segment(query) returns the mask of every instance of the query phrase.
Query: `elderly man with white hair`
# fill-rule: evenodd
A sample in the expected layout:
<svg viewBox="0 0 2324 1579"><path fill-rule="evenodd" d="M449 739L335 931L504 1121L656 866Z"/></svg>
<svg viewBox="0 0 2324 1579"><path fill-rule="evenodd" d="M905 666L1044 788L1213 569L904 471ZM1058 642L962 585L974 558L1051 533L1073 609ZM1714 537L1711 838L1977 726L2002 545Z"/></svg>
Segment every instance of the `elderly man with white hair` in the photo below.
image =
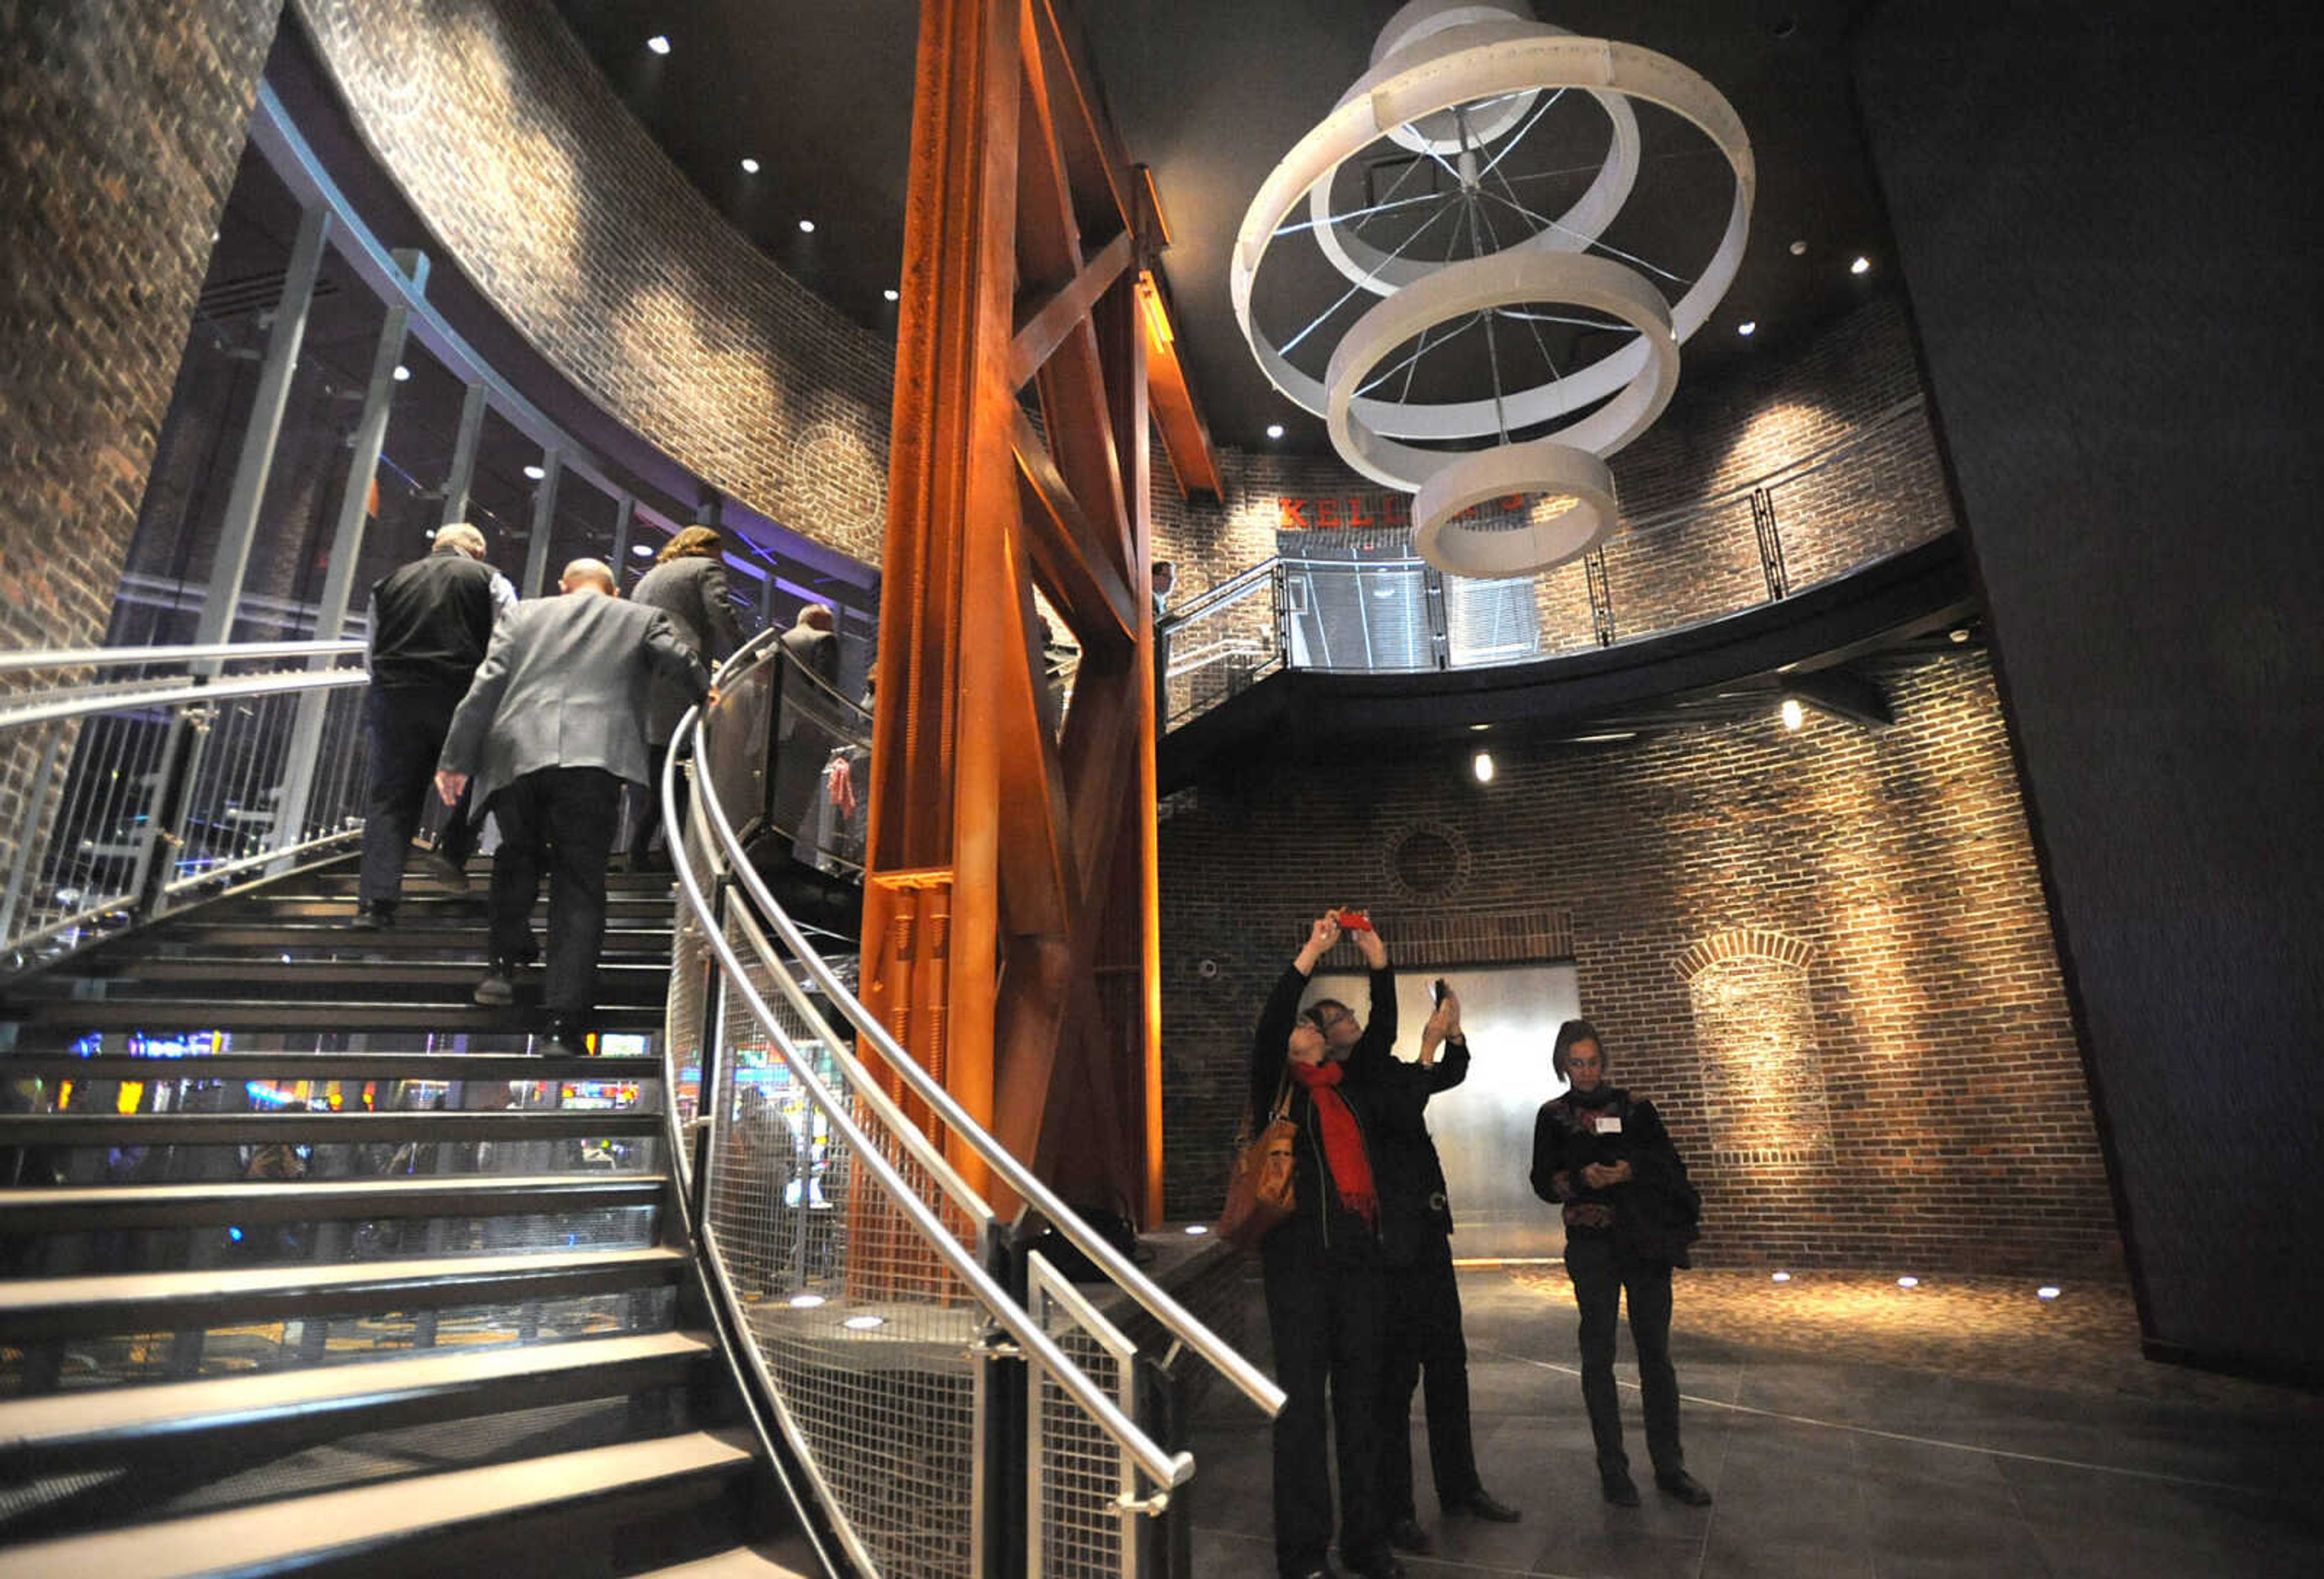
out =
<svg viewBox="0 0 2324 1579"><path fill-rule="evenodd" d="M401 894L403 870L429 783L454 715L484 655L498 614L517 601L508 579L484 561L486 539L473 524L456 523L438 531L431 553L382 577L371 590L368 619L370 685L364 716L369 747L364 838L355 929L392 928ZM437 848L425 858L429 871L455 888L466 890L465 863L475 845L473 828L456 808Z"/></svg>
<svg viewBox="0 0 2324 1579"><path fill-rule="evenodd" d="M650 772L645 725L650 678L659 672L696 702L715 697L704 667L661 612L621 600L612 569L602 561L582 559L565 567L558 596L520 603L502 620L447 734L436 777L439 796L451 806L475 782L474 804L496 817L502 836L490 890L491 969L474 994L480 1005L512 1004L516 972L538 956L530 919L544 871L550 880L546 982L547 1038L535 1050L554 1054L584 1050L605 918L605 878L623 781L644 783Z"/></svg>

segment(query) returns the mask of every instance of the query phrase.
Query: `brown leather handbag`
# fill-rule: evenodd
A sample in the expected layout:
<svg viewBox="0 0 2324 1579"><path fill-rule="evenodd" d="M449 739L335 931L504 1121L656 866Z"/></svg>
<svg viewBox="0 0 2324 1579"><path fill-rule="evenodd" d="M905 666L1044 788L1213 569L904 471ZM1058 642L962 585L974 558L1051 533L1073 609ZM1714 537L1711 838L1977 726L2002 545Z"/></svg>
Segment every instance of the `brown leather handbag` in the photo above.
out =
<svg viewBox="0 0 2324 1579"><path fill-rule="evenodd" d="M1268 1123L1259 1136L1244 1143L1238 1151L1217 1231L1239 1248L1254 1251L1275 1227L1294 1214L1296 1203L1294 1147L1299 1126L1288 1116L1290 1094L1287 1076L1279 1089Z"/></svg>

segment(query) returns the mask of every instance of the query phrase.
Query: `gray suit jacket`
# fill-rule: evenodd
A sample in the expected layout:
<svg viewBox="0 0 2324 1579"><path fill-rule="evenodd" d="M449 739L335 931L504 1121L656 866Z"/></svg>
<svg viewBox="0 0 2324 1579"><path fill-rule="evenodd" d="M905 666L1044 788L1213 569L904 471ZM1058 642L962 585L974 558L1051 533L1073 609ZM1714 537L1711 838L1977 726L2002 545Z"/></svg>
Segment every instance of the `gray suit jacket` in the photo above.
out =
<svg viewBox="0 0 2324 1579"><path fill-rule="evenodd" d="M471 805L480 812L493 793L527 773L551 767L597 767L633 782L645 783L650 771L643 731L649 680L664 673L697 701L709 688L705 668L675 635L666 614L590 590L519 603L499 621L485 656L451 724L438 767L475 778Z"/></svg>
<svg viewBox="0 0 2324 1579"><path fill-rule="evenodd" d="M689 555L654 566L633 589L632 601L669 614L678 638L712 668L733 653L742 639L728 595L727 578L723 562L714 558ZM691 698L682 686L658 676L650 693L646 738L656 744L669 741Z"/></svg>

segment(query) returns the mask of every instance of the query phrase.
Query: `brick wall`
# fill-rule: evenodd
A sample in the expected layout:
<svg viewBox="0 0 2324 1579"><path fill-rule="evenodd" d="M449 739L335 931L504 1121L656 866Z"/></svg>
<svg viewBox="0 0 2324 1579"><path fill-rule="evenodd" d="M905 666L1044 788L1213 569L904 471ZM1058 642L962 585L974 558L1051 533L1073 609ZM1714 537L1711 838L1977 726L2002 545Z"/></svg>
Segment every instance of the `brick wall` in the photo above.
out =
<svg viewBox="0 0 2324 1579"><path fill-rule="evenodd" d="M1796 734L1771 716L1609 746L1498 750L1495 782L1475 786L1459 753L1276 768L1224 790L1205 786L1172 799L1161 831L1168 1209L1178 1216L1213 1214L1245 1087L1249 1031L1266 991L1321 908L1370 892L1384 931L1414 968L1504 957L1489 936L1535 936L1545 957L1573 958L1584 1011L1602 1028L1619 1078L1661 1106L1705 1189L1710 1264L1846 1264L2090 1275L2116 1267L2118 1238L1990 670L1978 653L1896 662L1886 678L1900 722L1878 734L1812 716ZM1417 891L1394 854L1414 836L1458 853L1443 886ZM1764 1056L1782 1077L1738 1078L1738 1063Z"/></svg>
<svg viewBox="0 0 2324 1579"><path fill-rule="evenodd" d="M804 535L876 564L882 535L893 355L890 342L847 321L759 252L693 187L626 109L547 0L294 0L365 140L449 254L511 323L606 411L716 487Z"/></svg>
<svg viewBox="0 0 2324 1579"><path fill-rule="evenodd" d="M7 254L0 277L0 649L76 646L102 641L219 216L243 146L246 118L277 18L275 0L201 0L171 7L62 5L0 1L0 241ZM34 743L0 741L0 865L12 854Z"/></svg>

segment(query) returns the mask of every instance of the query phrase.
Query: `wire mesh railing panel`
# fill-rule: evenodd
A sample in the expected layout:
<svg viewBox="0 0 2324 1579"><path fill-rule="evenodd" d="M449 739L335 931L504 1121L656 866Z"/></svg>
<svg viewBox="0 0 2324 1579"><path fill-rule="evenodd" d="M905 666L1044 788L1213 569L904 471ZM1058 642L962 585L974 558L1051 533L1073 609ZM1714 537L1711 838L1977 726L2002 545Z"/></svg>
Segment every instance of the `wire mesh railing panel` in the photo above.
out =
<svg viewBox="0 0 2324 1579"><path fill-rule="evenodd" d="M1043 1370L1028 1370L1028 1579L1135 1579L1138 1556L1130 1502L1137 1497L1136 1474L1120 1445ZM1128 1413L1134 1409L1134 1347L1090 1310L1038 1252L1028 1258L1028 1309L1069 1359Z"/></svg>
<svg viewBox="0 0 2324 1579"><path fill-rule="evenodd" d="M881 1574L967 1575L973 1558L977 1350L987 1317L974 1292L933 1250L869 1171L835 1116L844 1113L965 1248L979 1244L982 1223L851 1094L840 1053L821 1027L780 994L751 928L736 921L728 929L792 1053L787 1058L752 1011L730 1001L721 1025L703 1209L704 1247L742 1310L742 1332L833 1506Z"/></svg>
<svg viewBox="0 0 2324 1579"><path fill-rule="evenodd" d="M29 785L23 812L24 825L8 881L16 901L8 918L7 940L12 943L64 919L125 904L134 896L144 854L158 831L152 826L172 721L171 709L152 708L86 718L63 719L16 732L42 764L37 780Z"/></svg>

